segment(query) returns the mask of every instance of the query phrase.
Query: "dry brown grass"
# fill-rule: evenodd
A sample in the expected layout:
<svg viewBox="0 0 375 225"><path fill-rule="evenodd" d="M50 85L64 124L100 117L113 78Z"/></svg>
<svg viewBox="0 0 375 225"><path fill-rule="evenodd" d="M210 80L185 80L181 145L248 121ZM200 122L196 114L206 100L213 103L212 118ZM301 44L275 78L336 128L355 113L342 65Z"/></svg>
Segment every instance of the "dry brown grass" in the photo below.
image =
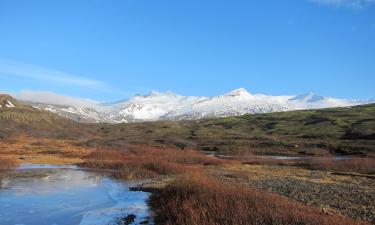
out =
<svg viewBox="0 0 375 225"><path fill-rule="evenodd" d="M17 162L13 159L8 157L2 156L0 156L0 169L10 169L15 167L16 165L17 167Z"/></svg>
<svg viewBox="0 0 375 225"><path fill-rule="evenodd" d="M10 138L0 140L0 155L6 156L10 158L17 159L21 159L20 163L52 164L62 165L63 164L73 164L81 162L81 159L91 151L94 150L87 147L82 147L78 145L76 141L60 139L56 139L40 138L36 139L35 137L25 136L20 135Z"/></svg>
<svg viewBox="0 0 375 225"><path fill-rule="evenodd" d="M187 173L192 173L202 171L203 167L209 165L217 165L227 163L234 163L231 161L217 159L192 150L180 150L168 148L157 148L145 146L128 146L125 150L106 149L102 149L94 151L84 158L84 162L80 165L89 168L114 170L118 171L117 176L127 179L142 178L150 178L155 177L158 175L169 175Z"/></svg>
<svg viewBox="0 0 375 225"><path fill-rule="evenodd" d="M319 170L331 171L338 172L353 172L365 174L375 174L375 158L351 158L353 159L333 160L305 160L298 163L298 165L306 167L310 169Z"/></svg>
<svg viewBox="0 0 375 225"><path fill-rule="evenodd" d="M304 225L347 225L362 224L339 216L325 214L316 209L273 194L258 191L245 187L236 187L226 184L220 183L210 178L195 175L194 177L185 176L168 185L163 189L151 196L150 203L155 214L155 223L158 225L255 225L289 225L293 224Z"/></svg>

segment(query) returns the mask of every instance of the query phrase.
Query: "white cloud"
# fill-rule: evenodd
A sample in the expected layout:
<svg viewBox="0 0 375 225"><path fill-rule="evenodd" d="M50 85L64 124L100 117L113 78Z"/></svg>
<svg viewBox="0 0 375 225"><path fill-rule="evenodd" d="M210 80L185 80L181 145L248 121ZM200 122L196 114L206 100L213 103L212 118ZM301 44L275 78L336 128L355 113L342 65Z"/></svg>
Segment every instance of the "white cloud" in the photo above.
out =
<svg viewBox="0 0 375 225"><path fill-rule="evenodd" d="M81 98L70 96L62 95L51 92L45 91L37 91L25 90L27 91L22 91L18 93L13 94L15 98L22 101L38 103L54 104L63 105L68 105L80 107L94 107L98 105L99 104L97 101L89 99Z"/></svg>
<svg viewBox="0 0 375 225"><path fill-rule="evenodd" d="M54 105L68 106L79 107L85 107L94 109L100 112L104 112L110 110L111 106L95 100L87 98L83 98L60 94L52 92L46 91L42 91L25 90L15 93L3 92L11 95L20 101L34 103L40 103Z"/></svg>
<svg viewBox="0 0 375 225"><path fill-rule="evenodd" d="M12 76L32 79L35 80L39 80L44 82L73 85L75 86L95 89L102 88L107 85L102 82L97 80L84 78L79 76L75 76L68 73L63 72L49 69L37 66L31 64L21 63L13 61L8 60L0 59L0 75Z"/></svg>
<svg viewBox="0 0 375 225"><path fill-rule="evenodd" d="M310 2L321 4L334 6L339 7L343 7L341 6L348 7L358 9L366 7L375 4L375 0L310 0Z"/></svg>

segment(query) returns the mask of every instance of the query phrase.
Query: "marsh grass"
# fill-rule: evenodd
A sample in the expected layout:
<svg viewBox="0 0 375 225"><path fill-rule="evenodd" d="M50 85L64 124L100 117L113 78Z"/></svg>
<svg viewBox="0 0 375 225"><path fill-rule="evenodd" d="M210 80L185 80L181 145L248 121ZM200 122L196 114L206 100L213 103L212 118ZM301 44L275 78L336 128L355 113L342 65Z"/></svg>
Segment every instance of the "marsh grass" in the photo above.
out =
<svg viewBox="0 0 375 225"><path fill-rule="evenodd" d="M180 150L169 148L156 148L145 146L127 146L126 149L121 150L109 149L99 149L94 151L84 158L84 161L81 166L90 168L115 170L119 172L116 176L126 179L147 178L151 178L160 175L172 175L186 173L193 173L202 171L203 167L210 165L219 165L229 163L233 163L233 161L219 159L205 155L197 151L189 150Z"/></svg>

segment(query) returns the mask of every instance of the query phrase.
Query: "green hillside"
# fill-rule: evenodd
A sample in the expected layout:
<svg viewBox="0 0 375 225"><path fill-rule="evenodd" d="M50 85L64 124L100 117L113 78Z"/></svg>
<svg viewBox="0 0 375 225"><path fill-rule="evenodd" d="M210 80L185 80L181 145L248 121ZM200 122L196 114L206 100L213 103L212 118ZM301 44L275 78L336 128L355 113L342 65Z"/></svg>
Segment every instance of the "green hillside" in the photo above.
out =
<svg viewBox="0 0 375 225"><path fill-rule="evenodd" d="M194 148L228 154L245 154L249 153L266 154L316 154L320 155L331 154L375 154L375 104L346 108L340 108L317 110L298 111L278 113L251 115L223 118L207 119L196 121L185 121L171 122L173 121L139 123L112 125L103 125L97 130L109 145L119 145L123 142L144 143L155 145L171 145L181 148Z"/></svg>

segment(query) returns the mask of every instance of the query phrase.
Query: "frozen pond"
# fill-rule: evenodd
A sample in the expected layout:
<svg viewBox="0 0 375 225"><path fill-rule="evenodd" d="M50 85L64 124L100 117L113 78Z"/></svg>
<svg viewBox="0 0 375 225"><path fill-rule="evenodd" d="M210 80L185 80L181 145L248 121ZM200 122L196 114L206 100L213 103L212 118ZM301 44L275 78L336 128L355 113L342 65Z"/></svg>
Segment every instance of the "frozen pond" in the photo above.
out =
<svg viewBox="0 0 375 225"><path fill-rule="evenodd" d="M123 183L104 175L93 172L80 170L78 167L59 167L44 165L22 165L16 170L9 173L9 175L0 182L0 225L93 225L116 224L150 224L149 214L149 210L146 202L150 193L129 191L129 183ZM124 218L129 215L136 215L135 220L131 223L125 223Z"/></svg>

